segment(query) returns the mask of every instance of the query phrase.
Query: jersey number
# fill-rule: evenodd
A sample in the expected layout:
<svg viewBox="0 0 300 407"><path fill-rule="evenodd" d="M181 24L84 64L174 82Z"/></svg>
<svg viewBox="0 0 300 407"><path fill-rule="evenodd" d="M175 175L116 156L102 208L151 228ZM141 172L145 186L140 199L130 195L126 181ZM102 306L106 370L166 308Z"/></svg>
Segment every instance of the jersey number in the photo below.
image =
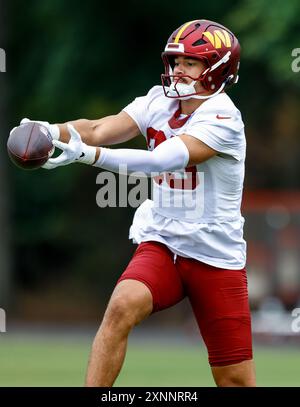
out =
<svg viewBox="0 0 300 407"><path fill-rule="evenodd" d="M178 189L193 190L197 187L199 183L199 179L196 166L193 166L185 168L184 178L176 178L176 173L164 173L154 177L154 181L158 184L161 185L164 180L165 180L171 189ZM150 127L147 130L147 144L149 149L152 150L167 139L163 131L160 130L158 131Z"/></svg>

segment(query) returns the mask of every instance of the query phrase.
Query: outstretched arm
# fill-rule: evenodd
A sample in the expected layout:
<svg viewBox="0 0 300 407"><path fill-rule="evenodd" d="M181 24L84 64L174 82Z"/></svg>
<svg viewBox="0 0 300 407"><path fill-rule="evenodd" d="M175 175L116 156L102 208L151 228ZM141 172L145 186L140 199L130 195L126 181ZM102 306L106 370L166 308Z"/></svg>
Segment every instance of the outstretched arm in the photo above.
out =
<svg viewBox="0 0 300 407"><path fill-rule="evenodd" d="M135 121L125 112L122 111L118 114L105 117L98 120L93 120L81 119L69 122L80 134L83 142L91 146L111 145L125 142L139 135L140 131ZM59 140L65 143L69 142L70 136L67 127L67 123L62 124L58 124L60 133Z"/></svg>
<svg viewBox="0 0 300 407"><path fill-rule="evenodd" d="M71 124L80 134L83 142L91 146L110 145L122 143L127 141L139 135L140 131L135 121L125 112L121 111L120 113L102 118L97 120L93 120L81 119L65 123L53 124L43 121L30 120L26 118L21 121L21 124L28 122L34 122L39 123L47 128L50 133L53 140L58 140L64 143L68 143L70 139L70 135L67 128L67 124Z"/></svg>
<svg viewBox="0 0 300 407"><path fill-rule="evenodd" d="M96 147L88 145L82 142L79 132L73 126L68 123L67 128L71 137L69 143L64 143L55 139L52 144L64 151L61 155L53 159L49 159L43 168L50 169L76 162L80 162L100 167L115 172L124 172L128 173L137 172L142 172L148 176L152 176L153 173L159 173L167 171L174 171L182 169L189 165L193 165L204 161L215 155L216 151L212 149L200 141L190 136L186 135L171 138L162 143L152 151L139 150L135 149L111 149L103 147Z"/></svg>

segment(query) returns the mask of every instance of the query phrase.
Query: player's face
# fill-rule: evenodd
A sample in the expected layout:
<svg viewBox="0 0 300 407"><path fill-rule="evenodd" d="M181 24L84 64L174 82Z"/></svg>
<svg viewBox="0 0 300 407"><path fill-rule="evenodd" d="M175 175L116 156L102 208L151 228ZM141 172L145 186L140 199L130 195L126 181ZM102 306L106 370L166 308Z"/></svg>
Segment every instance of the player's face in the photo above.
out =
<svg viewBox="0 0 300 407"><path fill-rule="evenodd" d="M190 78L187 77L183 77L177 82L181 82L186 84L190 84L193 80L192 78L197 78L200 76L200 75L206 68L205 64L202 61L188 57L184 56L177 56L174 61L175 63L173 71L174 76L175 75L181 75L185 76L186 75L192 77ZM196 85L195 86L198 91L202 88L199 82L198 81Z"/></svg>
<svg viewBox="0 0 300 407"><path fill-rule="evenodd" d="M203 71L207 68L205 64L201 60L183 56L177 56L174 61L175 63L173 71L173 74L176 75L190 76L191 78L184 77L180 78L178 82L184 83L188 85L194 80L190 78L195 79L199 77ZM195 84L195 88L197 92L203 92L204 89L199 81Z"/></svg>

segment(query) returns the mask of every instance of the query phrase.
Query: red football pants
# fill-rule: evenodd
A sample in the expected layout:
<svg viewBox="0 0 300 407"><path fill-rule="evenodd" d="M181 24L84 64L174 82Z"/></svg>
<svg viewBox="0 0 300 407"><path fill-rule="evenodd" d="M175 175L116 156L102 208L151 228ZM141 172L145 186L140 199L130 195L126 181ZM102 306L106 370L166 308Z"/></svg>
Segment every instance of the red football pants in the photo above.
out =
<svg viewBox="0 0 300 407"><path fill-rule="evenodd" d="M135 252L132 259L124 272L117 282L127 279L133 279L142 282L150 289L153 299L153 312L159 311L172 306L187 296L190 302L202 336L208 350L209 362L211 366L223 366L238 363L242 361L252 359L251 319L248 298L246 269L238 270L230 270L217 268L193 259L177 256L174 263L174 254L163 244L151 241L141 243Z"/></svg>

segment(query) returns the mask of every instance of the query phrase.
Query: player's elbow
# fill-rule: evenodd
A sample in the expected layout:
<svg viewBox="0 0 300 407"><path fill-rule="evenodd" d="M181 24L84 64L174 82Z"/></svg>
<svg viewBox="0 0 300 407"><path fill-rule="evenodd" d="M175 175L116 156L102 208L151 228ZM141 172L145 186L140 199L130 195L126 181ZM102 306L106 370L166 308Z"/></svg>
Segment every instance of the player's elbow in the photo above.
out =
<svg viewBox="0 0 300 407"><path fill-rule="evenodd" d="M175 163L170 160L163 160L161 156L160 158L160 155L155 155L153 154L151 166L152 170L152 172L157 173L161 173L171 171L175 171L179 170L183 168L183 165L178 165L178 163Z"/></svg>
<svg viewBox="0 0 300 407"><path fill-rule="evenodd" d="M153 172L162 173L162 172L175 171L180 170L185 167L185 162L186 158L184 154L176 154L172 153L172 150L167 150L164 148L157 148L152 151L152 161L151 159L152 164Z"/></svg>

